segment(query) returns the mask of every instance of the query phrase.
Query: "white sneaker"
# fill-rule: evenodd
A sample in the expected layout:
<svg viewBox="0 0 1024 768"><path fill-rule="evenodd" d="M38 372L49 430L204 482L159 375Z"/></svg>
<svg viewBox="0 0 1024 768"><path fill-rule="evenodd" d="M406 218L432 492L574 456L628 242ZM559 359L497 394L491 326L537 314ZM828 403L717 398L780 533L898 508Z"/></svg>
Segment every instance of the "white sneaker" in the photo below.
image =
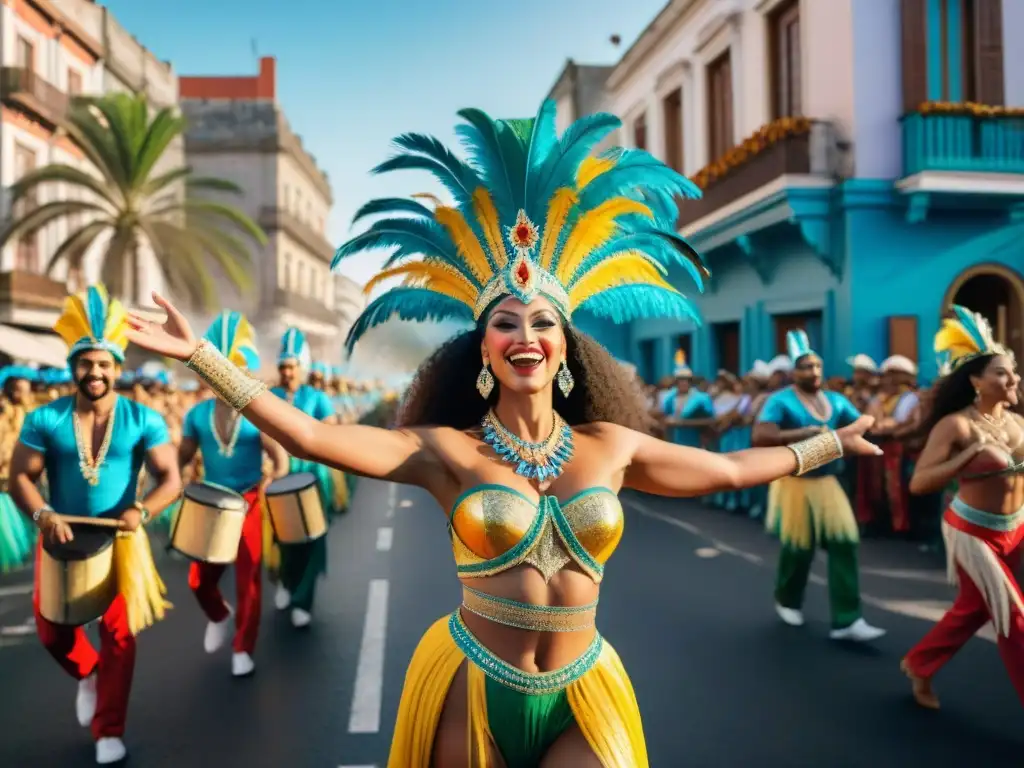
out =
<svg viewBox="0 0 1024 768"><path fill-rule="evenodd" d="M204 637L204 648L206 652L212 654L219 650L227 642L231 635L234 612L232 608L228 605L228 616L223 620L219 622L208 622Z"/></svg>
<svg viewBox="0 0 1024 768"><path fill-rule="evenodd" d="M99 739L96 743L96 763L103 765L115 763L122 761L127 755L127 751L123 742L120 738L112 737L105 737Z"/></svg>
<svg viewBox="0 0 1024 768"><path fill-rule="evenodd" d="M886 630L875 627L869 624L862 618L858 618L855 622L847 627L840 629L834 629L830 631L830 638L836 640L848 640L856 642L865 642L877 639L885 635Z"/></svg>
<svg viewBox="0 0 1024 768"><path fill-rule="evenodd" d="M282 611L286 610L290 605L291 601L291 594L283 585L278 584L276 591L274 600L277 610Z"/></svg>
<svg viewBox="0 0 1024 768"><path fill-rule="evenodd" d="M802 611L795 609L788 608L776 603L775 609L779 617L788 625L796 627L803 626L805 622Z"/></svg>
<svg viewBox="0 0 1024 768"><path fill-rule="evenodd" d="M234 653L232 657L232 674L236 677L243 677L253 673L255 666L254 661L248 653L240 652L242 653Z"/></svg>
<svg viewBox="0 0 1024 768"><path fill-rule="evenodd" d="M291 621L293 626L297 628L307 627L311 623L312 617L309 612L299 608L294 608L291 613Z"/></svg>
<svg viewBox="0 0 1024 768"><path fill-rule="evenodd" d="M96 672L78 682L76 700L76 716L81 727L89 727L94 719L97 706L97 683Z"/></svg>

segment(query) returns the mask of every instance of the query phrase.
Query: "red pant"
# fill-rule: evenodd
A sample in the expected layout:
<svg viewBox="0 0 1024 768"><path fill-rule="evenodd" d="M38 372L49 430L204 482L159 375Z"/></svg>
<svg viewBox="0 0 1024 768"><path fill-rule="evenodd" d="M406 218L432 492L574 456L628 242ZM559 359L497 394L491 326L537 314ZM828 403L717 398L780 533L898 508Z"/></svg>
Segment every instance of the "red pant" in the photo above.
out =
<svg viewBox="0 0 1024 768"><path fill-rule="evenodd" d="M233 642L233 650L253 654L257 641L261 607L262 552L262 512L259 492L254 490L244 494L248 509L234 566L237 598L235 618L236 630ZM210 621L219 622L227 618L230 612L217 585L227 566L202 563L193 563L190 568L189 583L202 609Z"/></svg>
<svg viewBox="0 0 1024 768"><path fill-rule="evenodd" d="M954 604L942 618L906 656L906 662L911 672L919 677L932 677L990 619L989 608L980 590L963 569L958 566L959 590ZM997 532L968 523L951 511L947 511L945 518L947 523L986 542L1000 558L1002 568L1013 584L1018 585L1014 570L1020 559L1020 546L1024 533L1024 525L1011 532ZM1024 617L1011 603L1011 620L1008 637L998 633L998 648L1004 664L1020 699L1024 704Z"/></svg>
<svg viewBox="0 0 1024 768"><path fill-rule="evenodd" d="M38 636L42 644L66 672L77 680L82 680L97 671L97 706L91 729L94 739L123 736L135 662L136 640L130 631L125 600L119 594L102 617L99 625L100 649L98 654L82 627L72 627L54 624L41 616L39 608L39 577L42 546L37 547L33 604Z"/></svg>

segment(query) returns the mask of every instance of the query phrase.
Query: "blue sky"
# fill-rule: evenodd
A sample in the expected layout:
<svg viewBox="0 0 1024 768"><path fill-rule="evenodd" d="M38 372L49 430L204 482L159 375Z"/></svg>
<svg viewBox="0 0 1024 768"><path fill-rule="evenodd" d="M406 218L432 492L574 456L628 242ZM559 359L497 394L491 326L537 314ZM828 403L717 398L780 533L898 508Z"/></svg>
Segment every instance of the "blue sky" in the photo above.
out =
<svg viewBox="0 0 1024 768"><path fill-rule="evenodd" d="M432 190L430 183L413 172L370 177L369 169L388 156L391 137L409 131L430 133L451 142L458 108L478 107L495 117L532 117L569 56L582 63L613 63L658 12L667 0L520 0L504 3L467 0L379 0L357 3L352 0L175 0L171 2L111 0L105 2L124 27L159 57L171 61L179 75L254 75L258 55L277 56L278 98L292 126L330 177L336 203L329 223L329 236L336 245L348 237L352 213L369 198ZM361 283L373 274L381 259L355 257L340 269ZM608 40L615 32L624 42L617 51Z"/></svg>

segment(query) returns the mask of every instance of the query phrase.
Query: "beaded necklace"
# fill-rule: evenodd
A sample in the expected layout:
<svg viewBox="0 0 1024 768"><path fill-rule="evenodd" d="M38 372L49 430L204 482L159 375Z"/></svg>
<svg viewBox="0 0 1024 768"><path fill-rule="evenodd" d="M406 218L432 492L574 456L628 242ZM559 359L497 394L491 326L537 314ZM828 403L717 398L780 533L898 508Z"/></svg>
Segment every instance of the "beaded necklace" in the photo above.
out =
<svg viewBox="0 0 1024 768"><path fill-rule="evenodd" d="M235 413L230 429L230 437L226 443L222 438L217 426L216 417L216 404L210 410L210 428L217 444L219 453L226 458L232 458L240 432L241 424L241 416Z"/></svg>
<svg viewBox="0 0 1024 768"><path fill-rule="evenodd" d="M571 427L555 412L552 432L543 442L533 443L521 439L506 428L498 419L492 410L487 413L482 422L483 438L503 461L515 465L515 473L525 477L541 481L552 480L561 474L565 464L573 456L573 440Z"/></svg>
<svg viewBox="0 0 1024 768"><path fill-rule="evenodd" d="M73 411L73 426L79 460L80 472L89 485L96 487L99 483L99 474L108 452L112 437L116 411L116 406L110 413L108 418L104 436L97 454L93 458L91 432L87 437L82 427L78 411Z"/></svg>

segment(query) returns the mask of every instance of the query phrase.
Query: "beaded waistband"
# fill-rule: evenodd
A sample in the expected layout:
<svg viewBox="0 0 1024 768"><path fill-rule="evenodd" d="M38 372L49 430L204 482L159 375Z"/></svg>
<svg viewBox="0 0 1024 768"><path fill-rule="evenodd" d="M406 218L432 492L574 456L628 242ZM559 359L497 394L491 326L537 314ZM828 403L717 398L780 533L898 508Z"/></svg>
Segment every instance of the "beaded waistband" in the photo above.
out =
<svg viewBox="0 0 1024 768"><path fill-rule="evenodd" d="M449 621L449 630L454 641L470 661L482 670L486 676L506 687L528 695L543 695L559 692L581 678L595 665L603 649L603 640L599 634L595 634L594 640L582 655L567 665L549 672L535 673L523 671L501 659L483 645L467 627L461 617L459 609L455 609Z"/></svg>
<svg viewBox="0 0 1024 768"><path fill-rule="evenodd" d="M474 614L503 625L526 630L549 632L568 632L595 628L596 614L597 601L581 606L566 607L554 606L538 606L483 593L463 585L463 607Z"/></svg>
<svg viewBox="0 0 1024 768"><path fill-rule="evenodd" d="M950 509L959 517L968 523L994 531L1012 531L1024 523L1024 506L1008 515L990 513L973 507L967 504L957 496L951 502Z"/></svg>

